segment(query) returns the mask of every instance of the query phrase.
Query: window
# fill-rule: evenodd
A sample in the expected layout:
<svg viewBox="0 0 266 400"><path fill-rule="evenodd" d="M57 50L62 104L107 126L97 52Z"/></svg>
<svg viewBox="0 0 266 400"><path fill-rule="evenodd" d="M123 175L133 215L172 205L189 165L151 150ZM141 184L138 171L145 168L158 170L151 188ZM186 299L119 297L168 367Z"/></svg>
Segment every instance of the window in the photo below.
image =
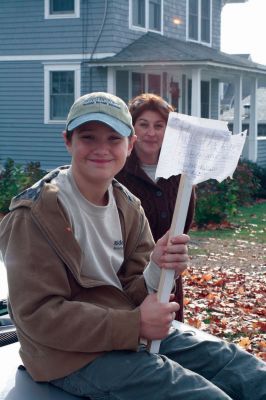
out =
<svg viewBox="0 0 266 400"><path fill-rule="evenodd" d="M204 118L209 118L210 116L210 110L209 112L210 106L210 82L208 81L201 81L201 117Z"/></svg>
<svg viewBox="0 0 266 400"><path fill-rule="evenodd" d="M45 18L78 18L80 15L80 0L45 0Z"/></svg>
<svg viewBox="0 0 266 400"><path fill-rule="evenodd" d="M211 0L188 0L188 39L199 42L206 43L210 44L211 40Z"/></svg>
<svg viewBox="0 0 266 400"><path fill-rule="evenodd" d="M146 19L145 12L145 0L133 0L132 3L132 24L137 27L140 27L145 28L145 23Z"/></svg>
<svg viewBox="0 0 266 400"><path fill-rule="evenodd" d="M210 26L211 22L210 13L210 0L201 0L201 41L203 42L210 43Z"/></svg>
<svg viewBox="0 0 266 400"><path fill-rule="evenodd" d="M121 97L127 104L129 100L128 84L129 80L129 71L123 71L120 70L116 71L116 91L117 95L119 92L119 97Z"/></svg>
<svg viewBox="0 0 266 400"><path fill-rule="evenodd" d="M50 71L50 120L63 120L67 112L74 101L74 71Z"/></svg>
<svg viewBox="0 0 266 400"><path fill-rule="evenodd" d="M197 6L198 0L189 0L189 38L192 39L197 40L198 38L198 4Z"/></svg>
<svg viewBox="0 0 266 400"><path fill-rule="evenodd" d="M160 32L162 31L162 14L163 0L131 0L131 5L130 9L131 17L131 25L135 28Z"/></svg>
<svg viewBox="0 0 266 400"><path fill-rule="evenodd" d="M159 75L152 74L148 74L148 92L151 93L157 94L161 94L161 76Z"/></svg>
<svg viewBox="0 0 266 400"><path fill-rule="evenodd" d="M161 31L161 0L150 0L149 3L149 28L150 30Z"/></svg>
<svg viewBox="0 0 266 400"><path fill-rule="evenodd" d="M50 0L50 12L51 14L62 13L73 13L74 11L74 0L63 0L65 1L59 0Z"/></svg>
<svg viewBox="0 0 266 400"><path fill-rule="evenodd" d="M135 73L133 72L131 77L132 91L132 97L134 97L140 94L145 92L145 74L143 73Z"/></svg>
<svg viewBox="0 0 266 400"><path fill-rule="evenodd" d="M147 92L154 93L159 95L163 95L162 91L163 81L161 74L149 74L145 73L124 71L118 70L116 73L116 92L117 96L121 97L124 101L128 102L128 100L142 93ZM164 79L167 79L166 75Z"/></svg>
<svg viewBox="0 0 266 400"><path fill-rule="evenodd" d="M258 126L258 136L265 136L266 138L266 124L262 123L259 123Z"/></svg>
<svg viewBox="0 0 266 400"><path fill-rule="evenodd" d="M209 81L201 81L201 117L204 118L209 118L210 116L210 85ZM191 115L192 109L191 111L192 101L192 81L190 78L188 81L188 115Z"/></svg>
<svg viewBox="0 0 266 400"><path fill-rule="evenodd" d="M70 107L74 101L80 94L80 66L66 65L46 65L44 70L45 92L45 108L44 115L45 123L61 123L65 121Z"/></svg>

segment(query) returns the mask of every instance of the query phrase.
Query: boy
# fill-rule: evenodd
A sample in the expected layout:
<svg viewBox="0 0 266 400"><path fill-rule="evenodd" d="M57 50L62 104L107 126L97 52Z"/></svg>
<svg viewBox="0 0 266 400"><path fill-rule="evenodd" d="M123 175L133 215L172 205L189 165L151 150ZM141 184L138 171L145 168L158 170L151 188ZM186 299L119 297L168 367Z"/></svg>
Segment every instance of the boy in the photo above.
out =
<svg viewBox="0 0 266 400"><path fill-rule="evenodd" d="M74 103L68 115L64 140L72 159L71 167L62 167L50 173L34 186L12 200L9 213L1 223L0 245L8 276L10 313L16 326L21 348L21 357L27 369L35 381L47 381L71 393L93 399L192 399L262 399L265 394L265 364L234 346L215 339L203 342L199 338L171 329L171 323L179 306L175 301L160 305L156 296L161 268L173 268L177 276L186 268L188 260L187 249L188 235L175 236L167 246L167 234L154 244L147 221L139 201L113 178L123 166L132 149L135 138L130 114L124 102L116 96L100 92L83 96ZM155 339L162 339L160 355L150 354L145 342Z"/></svg>

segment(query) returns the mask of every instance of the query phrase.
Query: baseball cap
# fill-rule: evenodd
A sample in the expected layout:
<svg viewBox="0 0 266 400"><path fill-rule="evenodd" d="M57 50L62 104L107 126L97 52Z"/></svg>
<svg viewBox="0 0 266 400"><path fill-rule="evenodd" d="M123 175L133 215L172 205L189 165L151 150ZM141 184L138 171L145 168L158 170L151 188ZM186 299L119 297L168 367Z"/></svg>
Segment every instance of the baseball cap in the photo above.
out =
<svg viewBox="0 0 266 400"><path fill-rule="evenodd" d="M82 96L75 101L71 108L67 117L66 128L67 131L72 131L79 126L90 121L97 121L105 123L121 135L127 137L134 133L134 129L132 123L132 118L127 106L122 99L114 95L104 92L94 92Z"/></svg>

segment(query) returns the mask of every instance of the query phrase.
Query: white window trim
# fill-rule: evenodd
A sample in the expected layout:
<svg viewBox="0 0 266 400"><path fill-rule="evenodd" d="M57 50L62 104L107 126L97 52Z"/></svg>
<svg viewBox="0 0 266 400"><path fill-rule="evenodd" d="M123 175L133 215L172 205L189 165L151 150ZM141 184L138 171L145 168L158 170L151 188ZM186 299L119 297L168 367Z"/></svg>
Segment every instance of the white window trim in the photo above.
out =
<svg viewBox="0 0 266 400"><path fill-rule="evenodd" d="M147 32L146 25L146 20L145 23L145 27L141 27L133 25L133 0L130 0L129 3L129 28L135 30ZM146 5L145 3L145 7L146 9Z"/></svg>
<svg viewBox="0 0 266 400"><path fill-rule="evenodd" d="M193 39L189 38L189 0L186 0L186 40L191 42L200 43L207 46L212 46L212 24L213 20L212 9L212 0L210 0L210 42L206 42L201 40L201 0L198 0L198 40Z"/></svg>
<svg viewBox="0 0 266 400"><path fill-rule="evenodd" d="M44 13L45 19L53 19L72 18L80 18L80 0L74 0L74 12L72 13L53 14L50 13L50 11L49 0L45 0L44 5Z"/></svg>
<svg viewBox="0 0 266 400"><path fill-rule="evenodd" d="M80 64L73 63L71 64L52 64L48 63L44 65L44 124L60 124L65 123L65 120L51 120L50 117L50 71L74 71L74 98L77 99L80 95L81 79Z"/></svg>
<svg viewBox="0 0 266 400"><path fill-rule="evenodd" d="M145 27L142 27L133 25L133 6L132 4L133 0L130 0L129 3L129 28L133 30L145 32L151 31L150 32L160 33L163 34L163 28L164 30L163 21L163 6L164 0L161 0L161 30L159 31L151 29L149 29L149 0L145 0Z"/></svg>

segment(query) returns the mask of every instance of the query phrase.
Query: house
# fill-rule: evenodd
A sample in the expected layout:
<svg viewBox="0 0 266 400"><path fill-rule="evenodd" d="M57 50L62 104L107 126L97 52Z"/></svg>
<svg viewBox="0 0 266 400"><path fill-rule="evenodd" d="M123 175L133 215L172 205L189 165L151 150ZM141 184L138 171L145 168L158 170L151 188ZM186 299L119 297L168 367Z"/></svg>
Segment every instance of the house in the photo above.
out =
<svg viewBox="0 0 266 400"><path fill-rule="evenodd" d="M234 84L230 82L224 82L222 84L220 104L221 112L222 113L227 110L228 110L233 107L234 101ZM251 90L250 86L250 82L247 80L243 80L242 85L242 99L249 95ZM245 59L252 61L251 56L250 54L235 54L235 56L244 58Z"/></svg>
<svg viewBox="0 0 266 400"><path fill-rule="evenodd" d="M266 87L258 87L256 95L257 99L256 105L257 123L257 131L258 155L257 160L266 160L266 146L260 146L260 141L265 142L266 138ZM243 99L241 103L241 110L240 108L242 123L242 130L249 130L250 120L250 110L251 96L247 94ZM231 131L234 119L234 104L232 98L230 102L231 106L224 109L221 115L221 119L228 122L228 126ZM248 141L246 141L243 151L243 157L248 159ZM250 92L247 90L248 94Z"/></svg>
<svg viewBox="0 0 266 400"><path fill-rule="evenodd" d="M240 132L242 119L241 110L242 88L244 80L249 80L251 85L249 146L247 157L262 164L266 162L266 158L259 159L261 154L265 154L266 140L257 140L256 94L258 85L266 85L266 67L247 59L222 53L220 47L221 9L229 2L241 3L245 0L72 0L2 0L0 6L0 163L9 157L22 164L31 161L39 161L45 170L69 162L61 137L68 108L79 95L92 91L108 91L118 95L126 101L140 92L147 91L158 93L175 106L178 112L218 119L220 114L220 92L222 83L233 83L235 104L234 122L234 132Z"/></svg>

